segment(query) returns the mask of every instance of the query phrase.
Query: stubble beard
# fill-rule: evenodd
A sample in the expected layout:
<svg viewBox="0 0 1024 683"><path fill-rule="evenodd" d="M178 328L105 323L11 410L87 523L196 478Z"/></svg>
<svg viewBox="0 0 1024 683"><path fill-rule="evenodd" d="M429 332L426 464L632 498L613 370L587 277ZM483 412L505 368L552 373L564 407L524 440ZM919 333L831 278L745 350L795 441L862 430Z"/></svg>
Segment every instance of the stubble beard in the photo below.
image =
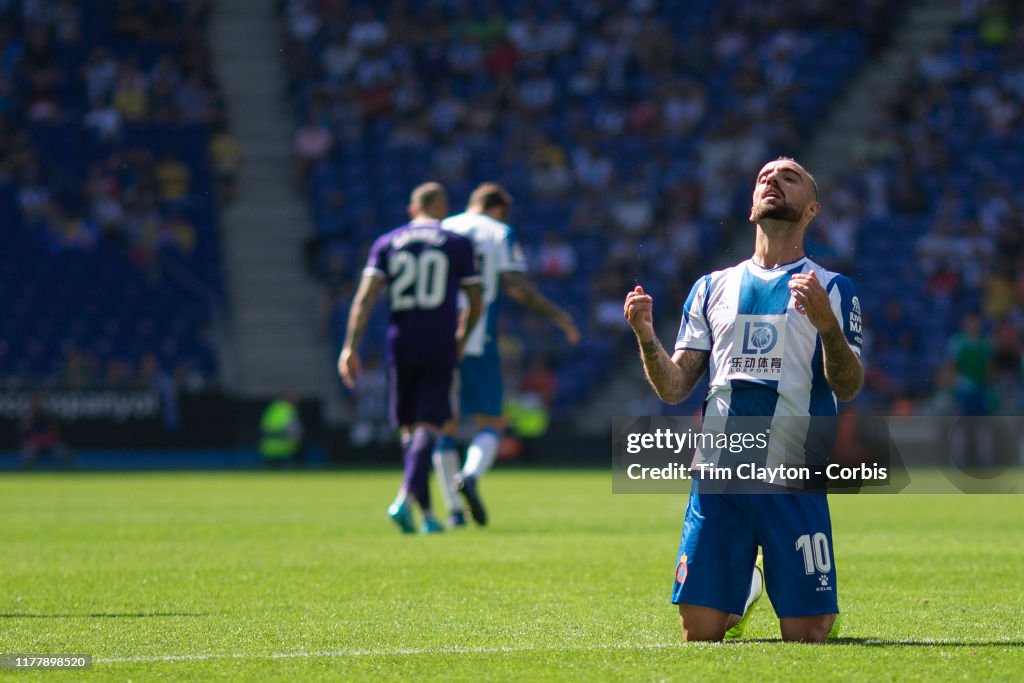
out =
<svg viewBox="0 0 1024 683"><path fill-rule="evenodd" d="M763 200L753 207L751 214L751 221L757 223L764 221L795 224L799 222L802 214L794 206L785 202L773 204L767 201Z"/></svg>

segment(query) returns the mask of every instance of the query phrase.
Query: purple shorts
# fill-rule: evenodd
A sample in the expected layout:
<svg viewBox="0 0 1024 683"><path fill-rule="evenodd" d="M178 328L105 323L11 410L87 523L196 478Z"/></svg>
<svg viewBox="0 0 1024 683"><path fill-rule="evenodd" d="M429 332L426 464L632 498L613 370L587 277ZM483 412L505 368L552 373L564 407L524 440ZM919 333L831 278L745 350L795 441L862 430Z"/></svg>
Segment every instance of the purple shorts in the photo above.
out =
<svg viewBox="0 0 1024 683"><path fill-rule="evenodd" d="M427 363L399 363L390 365L390 415L393 424L400 427L421 423L427 423L440 427L452 416L451 405L451 388L455 367L447 364Z"/></svg>

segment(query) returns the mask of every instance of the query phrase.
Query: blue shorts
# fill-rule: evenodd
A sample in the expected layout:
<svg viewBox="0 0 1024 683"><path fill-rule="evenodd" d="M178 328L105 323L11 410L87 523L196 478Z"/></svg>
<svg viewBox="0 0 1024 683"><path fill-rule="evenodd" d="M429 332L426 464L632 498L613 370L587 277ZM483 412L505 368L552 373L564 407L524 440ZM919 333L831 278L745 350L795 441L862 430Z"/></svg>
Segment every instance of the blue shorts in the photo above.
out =
<svg viewBox="0 0 1024 683"><path fill-rule="evenodd" d="M459 367L460 399L460 410L462 415L502 416L503 412L503 386L500 361L496 348L491 352L486 351L482 356L465 356Z"/></svg>
<svg viewBox="0 0 1024 683"><path fill-rule="evenodd" d="M803 493L783 494L699 494L694 480L685 516L677 561L672 603L703 606L741 615L749 590L758 545L762 546L766 589L778 617L796 617L838 613L836 574L833 559L832 534L827 498L824 494Z"/></svg>

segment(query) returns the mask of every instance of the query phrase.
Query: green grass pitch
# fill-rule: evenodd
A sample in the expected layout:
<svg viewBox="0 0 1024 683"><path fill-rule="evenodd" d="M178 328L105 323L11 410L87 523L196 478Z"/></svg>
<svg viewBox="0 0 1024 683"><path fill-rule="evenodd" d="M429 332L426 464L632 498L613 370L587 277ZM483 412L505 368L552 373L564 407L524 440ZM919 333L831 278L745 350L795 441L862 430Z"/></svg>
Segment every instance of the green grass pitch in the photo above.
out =
<svg viewBox="0 0 1024 683"><path fill-rule="evenodd" d="M675 609L668 602L684 498L678 496L612 495L608 472L497 470L483 484L493 526L427 537L399 535L384 515L400 476L397 472L8 475L0 480L0 653L92 653L97 660L91 672L0 673L49 680L349 680L353 679L458 680L932 680L1024 678L1024 496L835 496L832 503L844 640L827 646L782 644L771 608L763 601L743 643L682 646Z"/></svg>

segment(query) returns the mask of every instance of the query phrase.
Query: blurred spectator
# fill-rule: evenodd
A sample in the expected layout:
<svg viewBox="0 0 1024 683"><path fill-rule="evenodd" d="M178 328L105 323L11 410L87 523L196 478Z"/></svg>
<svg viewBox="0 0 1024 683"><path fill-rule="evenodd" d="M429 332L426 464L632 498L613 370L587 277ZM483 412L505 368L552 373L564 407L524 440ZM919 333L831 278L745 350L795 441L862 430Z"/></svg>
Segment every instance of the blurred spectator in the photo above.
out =
<svg viewBox="0 0 1024 683"><path fill-rule="evenodd" d="M175 433L180 425L180 414L178 402L177 386L173 378L162 369L159 359L155 353L147 353L142 358L139 366L138 385L142 388L156 391L160 396L163 427L167 433Z"/></svg>
<svg viewBox="0 0 1024 683"><path fill-rule="evenodd" d="M576 182L586 188L594 190L604 190L610 183L614 173L614 169L611 159L601 153L594 143L584 142L573 149L571 156Z"/></svg>
<svg viewBox="0 0 1024 683"><path fill-rule="evenodd" d="M558 387L558 379L556 374L552 371L546 358L536 355L531 361L529 366L522 379L521 388L523 392L536 395L547 406L551 405L557 393Z"/></svg>
<svg viewBox="0 0 1024 683"><path fill-rule="evenodd" d="M112 102L126 121L137 121L144 118L148 112L148 82L144 73L139 67L138 58L130 57L120 66Z"/></svg>
<svg viewBox="0 0 1024 683"><path fill-rule="evenodd" d="M155 169L155 176L158 184L160 200L166 202L179 202L185 199L189 192L192 180L191 173L187 165L180 161L174 151L168 150L164 155L162 160Z"/></svg>
<svg viewBox="0 0 1024 683"><path fill-rule="evenodd" d="M546 277L554 279L562 279L571 275L576 271L577 265L576 255L572 245L555 232L546 234L537 254L538 270Z"/></svg>
<svg viewBox="0 0 1024 683"><path fill-rule="evenodd" d="M561 196L571 188L572 178L568 168L566 155L562 147L543 135L538 135L534 140L531 158L531 174L533 193L540 197L556 197Z"/></svg>
<svg viewBox="0 0 1024 683"><path fill-rule="evenodd" d="M98 140L105 142L117 139L121 134L123 127L122 117L117 108L109 101L98 99L93 101L92 106L83 119L84 126L94 134Z"/></svg>
<svg viewBox="0 0 1024 683"><path fill-rule="evenodd" d="M945 363L937 370L932 392L919 408L918 412L922 415L949 416L960 415L961 407L957 394L957 372L951 363Z"/></svg>
<svg viewBox="0 0 1024 683"><path fill-rule="evenodd" d="M1018 414L1024 407L1022 403L1024 387L1024 343L1018 330L1011 322L1004 322L998 326L994 338L991 367L993 384L997 389L1002 402L1001 409L1004 414Z"/></svg>
<svg viewBox="0 0 1024 683"><path fill-rule="evenodd" d="M217 180L218 196L226 205L234 202L237 178L241 168L242 156L241 144L237 137L233 135L224 122L220 120L214 128L214 133L210 143L210 157Z"/></svg>
<svg viewBox="0 0 1024 683"><path fill-rule="evenodd" d="M989 415L989 393L991 386L991 368L993 352L991 342L983 333L981 317L976 314L969 314L963 318L961 331L950 339L947 354L955 371L957 380L957 396L960 406L960 415Z"/></svg>
<svg viewBox="0 0 1024 683"><path fill-rule="evenodd" d="M440 182L457 184L468 180L470 161L470 154L463 146L457 143L453 136L448 136L441 145L434 148L432 163L433 174Z"/></svg>
<svg viewBox="0 0 1024 683"><path fill-rule="evenodd" d="M639 182L634 181L626 185L625 190L618 198L613 201L611 212L617 227L622 231L628 234L635 235L645 233L651 229L654 219L654 207L649 197L645 196L643 188Z"/></svg>
<svg viewBox="0 0 1024 683"><path fill-rule="evenodd" d="M982 289L984 294L983 309L987 319L994 321L1002 321L1013 311L1016 305L1011 277L1012 273L1012 266L1004 260L999 260L994 269L989 270L983 277Z"/></svg>
<svg viewBox="0 0 1024 683"><path fill-rule="evenodd" d="M260 429L261 435L259 449L265 465L277 469L289 464L301 464L302 459L301 454L303 447L304 428L298 409L297 397L293 394L287 394L271 402L263 412L260 421Z"/></svg>
<svg viewBox="0 0 1024 683"><path fill-rule="evenodd" d="M308 176L311 166L327 157L333 145L333 139L330 129L315 118L311 114L304 124L296 133L294 144L294 149L297 159L299 177L304 182Z"/></svg>
<svg viewBox="0 0 1024 683"><path fill-rule="evenodd" d="M83 68L83 72L87 90L87 96L90 101L103 101L112 96L114 92L118 77L118 65L107 48L96 44L91 51L89 60Z"/></svg>
<svg viewBox="0 0 1024 683"><path fill-rule="evenodd" d="M45 395L38 392L31 395L29 409L19 424L19 432L21 440L21 468L26 469L33 469L42 455L52 454L57 460L58 465L66 469L74 469L76 462L73 452L61 439L60 424L47 408Z"/></svg>
<svg viewBox="0 0 1024 683"><path fill-rule="evenodd" d="M98 371L98 362L95 356L76 348L73 344L66 344L63 353L63 362L61 372L58 379L60 386L74 389L89 388L95 385Z"/></svg>

